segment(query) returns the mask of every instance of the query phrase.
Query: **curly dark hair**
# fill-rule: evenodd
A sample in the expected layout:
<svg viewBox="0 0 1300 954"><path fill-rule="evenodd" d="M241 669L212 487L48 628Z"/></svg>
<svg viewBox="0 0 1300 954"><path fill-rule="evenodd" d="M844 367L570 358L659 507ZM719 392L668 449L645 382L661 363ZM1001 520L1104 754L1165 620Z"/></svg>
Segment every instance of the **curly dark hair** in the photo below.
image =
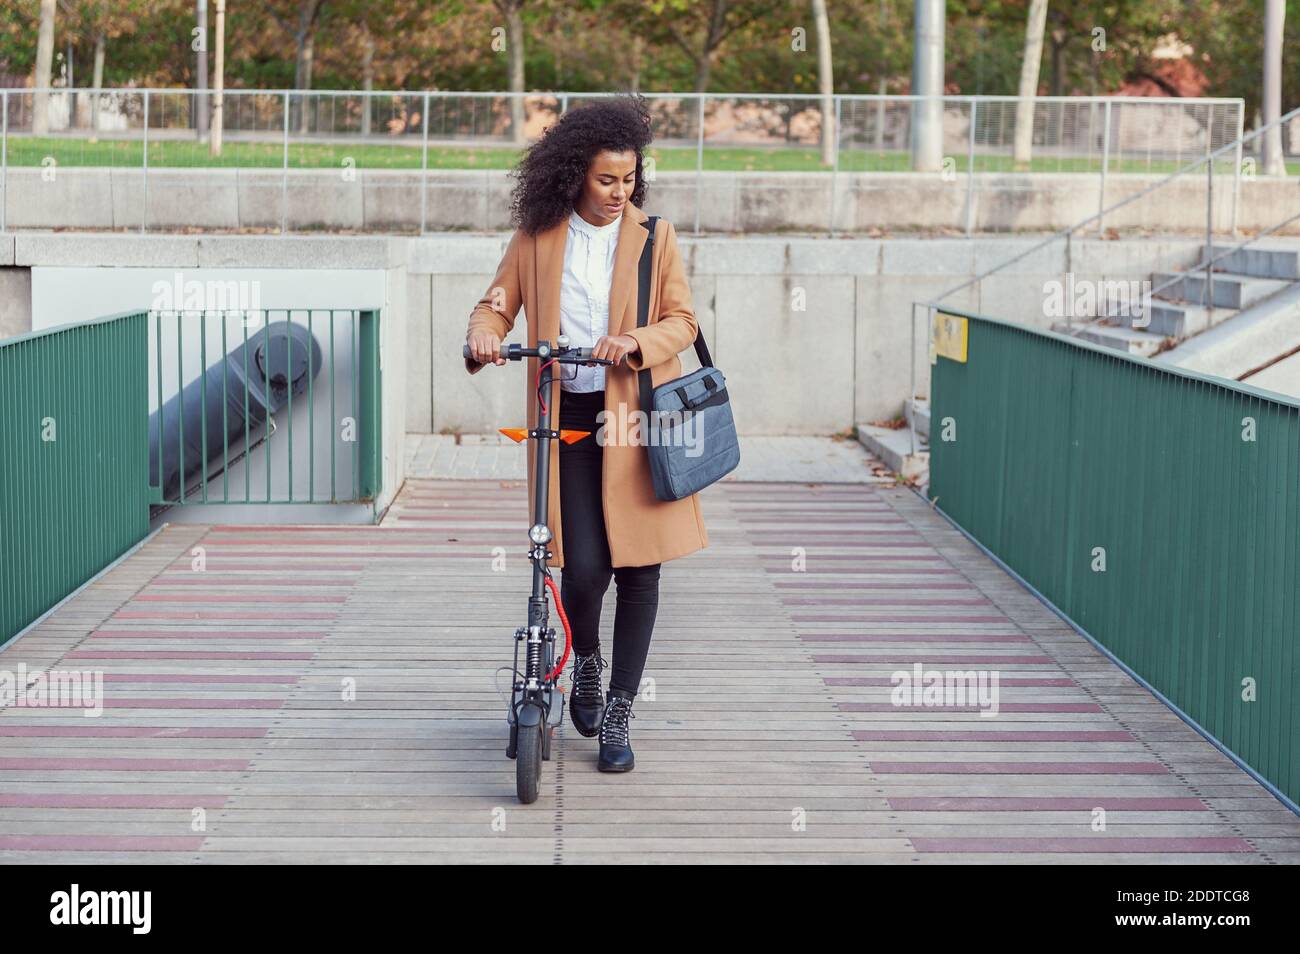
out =
<svg viewBox="0 0 1300 954"><path fill-rule="evenodd" d="M652 141L651 120L647 100L638 94L621 94L592 102L569 110L530 147L512 174L518 179L512 193L511 206L512 221L528 235L535 235L569 216L582 193L589 164L601 150L636 151L636 184L629 201L640 208L648 188L643 173L643 150Z"/></svg>

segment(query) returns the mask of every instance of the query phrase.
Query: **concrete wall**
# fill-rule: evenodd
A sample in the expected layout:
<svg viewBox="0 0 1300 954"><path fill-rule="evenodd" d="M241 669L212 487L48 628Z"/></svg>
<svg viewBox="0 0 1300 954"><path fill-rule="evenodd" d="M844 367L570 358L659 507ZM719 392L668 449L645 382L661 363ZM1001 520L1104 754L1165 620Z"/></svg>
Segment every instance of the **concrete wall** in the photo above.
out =
<svg viewBox="0 0 1300 954"><path fill-rule="evenodd" d="M752 434L830 433L899 413L909 390L928 395L928 336L922 319L912 322L913 303L938 295L1033 246L1040 239L822 239L761 236L698 239L680 235L696 313L715 364L727 374L740 430ZM408 364L408 428L436 433L484 432L522 420L523 408L517 367L489 368L471 377L464 372L461 353L469 311L489 286L509 234L487 237L446 234L411 240L408 270L422 297L411 299ZM1045 328L1056 318L1044 312L1044 284L1068 271L1096 280L1144 280L1155 270L1183 267L1196 261L1201 245L1189 239L1153 239L1141 242L1089 241L1059 242L1029 256L946 303ZM526 318L520 318L507 341L526 342ZM682 354L684 373L698 366L693 350Z"/></svg>
<svg viewBox="0 0 1300 954"><path fill-rule="evenodd" d="M429 170L422 205L420 172L361 169L345 180L342 170L214 169L141 169L59 168L52 180L35 168L10 168L4 193L7 229L75 228L149 230L278 230L284 221L290 231L344 230L397 233L453 230L501 231L509 227L509 194L513 184L506 170ZM648 196L655 209L693 232L698 205L701 231L719 233L825 232L833 226L838 231L947 229L1004 232L1064 229L1098 212L1102 196L1099 173L979 174L975 176L908 173L793 173L659 172ZM1201 232L1205 228L1205 175L1189 174L1107 217L1107 226ZM1283 218L1295 191L1292 180L1258 177L1240 184L1238 227L1265 229ZM1105 204L1114 204L1161 180L1162 176L1110 174L1104 193ZM1223 228L1232 223L1233 177L1221 173L1215 181L1215 221ZM1290 234L1300 234L1300 221L1287 227Z"/></svg>
<svg viewBox="0 0 1300 954"><path fill-rule="evenodd" d="M833 239L771 236L693 237L684 230L680 236L697 315L716 364L726 373L735 397L738 425L748 434L832 433L898 414L909 391L928 393L927 329L912 320L913 303L937 296L969 278L1034 246L1038 237ZM401 473L400 435L405 432L483 432L524 420L519 367L489 368L471 377L465 373L461 353L468 314L492 278L510 233L485 234L439 233L420 238L352 236L307 237L155 236L17 233L12 260L17 267L65 266L136 267L239 270L282 268L332 275L374 268L383 272L387 323L384 344L386 475ZM1097 280L1143 280L1153 271L1188 266L1199 256L1199 242L1189 237L1135 241L1055 241L946 303L1046 328L1054 318L1044 312L1044 284L1068 271ZM525 341L527 320L522 312L509 341ZM696 367L693 350L683 354L684 370Z"/></svg>

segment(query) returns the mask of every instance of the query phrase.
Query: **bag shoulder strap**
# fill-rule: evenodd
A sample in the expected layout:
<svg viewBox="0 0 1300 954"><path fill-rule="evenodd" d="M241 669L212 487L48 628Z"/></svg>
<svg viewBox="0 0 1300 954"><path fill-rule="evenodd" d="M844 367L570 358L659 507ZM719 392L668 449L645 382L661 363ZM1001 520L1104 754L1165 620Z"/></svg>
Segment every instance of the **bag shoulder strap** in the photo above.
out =
<svg viewBox="0 0 1300 954"><path fill-rule="evenodd" d="M654 237L659 216L651 216L642 224L649 232L648 238L642 250L638 273L638 314L637 327L644 327L648 322L648 305L650 293ZM703 329L697 326L697 333L694 343L695 351L701 367L711 367L713 363L704 338ZM649 371L642 371L647 376L641 381L644 386L649 380ZM643 393L649 389L643 386Z"/></svg>

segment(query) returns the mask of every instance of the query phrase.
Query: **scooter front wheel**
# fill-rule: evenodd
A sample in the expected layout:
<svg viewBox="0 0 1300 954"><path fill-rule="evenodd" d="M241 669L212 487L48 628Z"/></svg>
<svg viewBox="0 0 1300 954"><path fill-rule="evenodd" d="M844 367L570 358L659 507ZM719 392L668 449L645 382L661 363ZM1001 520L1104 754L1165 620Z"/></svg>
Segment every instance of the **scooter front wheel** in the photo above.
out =
<svg viewBox="0 0 1300 954"><path fill-rule="evenodd" d="M520 802L527 805L537 800L541 771L543 743L543 734L547 727L543 724L533 726L519 725L518 730L516 756L517 794Z"/></svg>

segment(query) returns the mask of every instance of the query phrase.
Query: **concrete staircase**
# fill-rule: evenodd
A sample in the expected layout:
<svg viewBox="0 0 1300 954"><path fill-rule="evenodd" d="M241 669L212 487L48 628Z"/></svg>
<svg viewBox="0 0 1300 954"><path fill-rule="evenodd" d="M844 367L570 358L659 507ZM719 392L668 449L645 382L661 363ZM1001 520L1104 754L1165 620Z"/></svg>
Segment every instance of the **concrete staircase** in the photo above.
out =
<svg viewBox="0 0 1300 954"><path fill-rule="evenodd" d="M907 479L920 478L928 472L929 451L930 415L928 400L923 398L914 398L905 402L904 412L906 427L892 428L868 424L858 424L856 428L859 441L891 471Z"/></svg>
<svg viewBox="0 0 1300 954"><path fill-rule="evenodd" d="M1213 312L1205 306L1205 276L1203 271L1157 272L1151 278L1153 288L1172 282L1152 300L1148 325L1134 328L1135 317L1118 314L1071 327L1059 322L1052 329L1131 354L1148 357L1167 351L1187 339L1192 338L1241 314L1265 306L1300 280L1300 249L1292 245L1263 246L1235 251L1215 265L1212 287ZM1222 247L1214 247L1211 256L1227 251Z"/></svg>
<svg viewBox="0 0 1300 954"><path fill-rule="evenodd" d="M1249 275L1275 289L1266 296L1251 295L1259 289L1246 289L1241 300L1246 306L1230 320L1221 322L1216 319L1214 327L1160 354L1155 360L1226 378L1244 379L1247 383L1290 394L1300 390L1300 380L1295 373L1294 358L1285 362L1286 366L1258 376L1258 370L1286 358L1300 348L1300 243L1274 240L1270 245L1267 241L1232 253L1222 261L1237 275ZM1216 273L1215 284L1218 299L1218 277Z"/></svg>

